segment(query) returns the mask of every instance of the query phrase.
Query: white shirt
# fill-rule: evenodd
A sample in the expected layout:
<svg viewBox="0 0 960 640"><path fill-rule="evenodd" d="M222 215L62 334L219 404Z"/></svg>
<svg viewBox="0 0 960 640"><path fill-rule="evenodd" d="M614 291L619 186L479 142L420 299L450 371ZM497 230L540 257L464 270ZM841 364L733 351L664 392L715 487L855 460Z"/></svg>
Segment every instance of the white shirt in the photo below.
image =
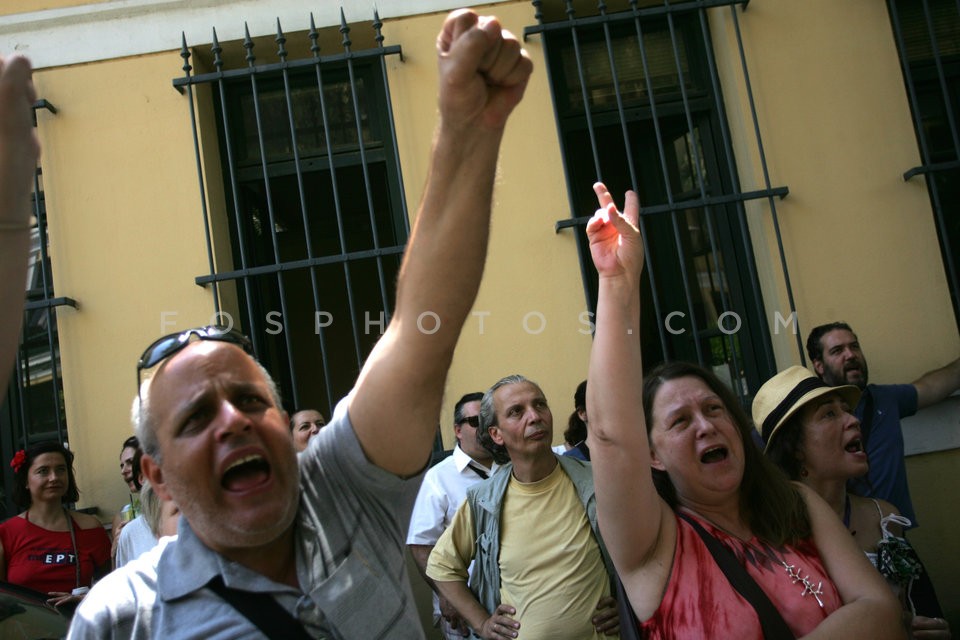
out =
<svg viewBox="0 0 960 640"><path fill-rule="evenodd" d="M494 462L490 469L472 460L457 444L452 454L428 470L418 493L412 514L406 542L415 545L434 545L442 533L449 525L456 511L465 498L468 488L483 479L468 463L483 467L491 476L499 466Z"/></svg>
<svg viewBox="0 0 960 640"><path fill-rule="evenodd" d="M457 510L466 497L467 489L484 479L470 466L470 463L488 470L488 477L499 467L494 461L490 470L472 459L456 444L452 454L428 470L418 493L412 514L407 537L407 544L433 546L450 523ZM440 620L439 599L435 592L433 595L434 625Z"/></svg>
<svg viewBox="0 0 960 640"><path fill-rule="evenodd" d="M116 557L116 567L121 567L157 545L158 540L153 534L146 522L144 516L140 515L128 523L121 531L118 538Z"/></svg>

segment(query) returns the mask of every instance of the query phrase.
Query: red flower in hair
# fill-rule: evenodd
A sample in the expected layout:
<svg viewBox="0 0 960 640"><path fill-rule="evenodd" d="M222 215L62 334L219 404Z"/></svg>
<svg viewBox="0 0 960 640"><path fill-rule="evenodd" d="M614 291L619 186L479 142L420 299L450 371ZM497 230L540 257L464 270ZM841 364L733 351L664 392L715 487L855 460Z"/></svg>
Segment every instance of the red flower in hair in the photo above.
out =
<svg viewBox="0 0 960 640"><path fill-rule="evenodd" d="M13 469L15 473L19 472L20 467L22 466L26 459L25 451L22 449L17 451L11 461L10 465Z"/></svg>

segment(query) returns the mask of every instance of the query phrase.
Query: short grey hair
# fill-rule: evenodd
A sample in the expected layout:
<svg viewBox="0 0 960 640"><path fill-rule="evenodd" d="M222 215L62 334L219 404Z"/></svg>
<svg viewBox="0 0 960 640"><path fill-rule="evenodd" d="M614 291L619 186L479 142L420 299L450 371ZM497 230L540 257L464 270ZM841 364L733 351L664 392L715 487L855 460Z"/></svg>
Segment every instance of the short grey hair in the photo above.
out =
<svg viewBox="0 0 960 640"><path fill-rule="evenodd" d="M150 409L150 387L153 375L142 382L138 396L134 398L131 409L131 420L135 433L139 440L144 454L149 455L159 464L162 460L159 444L156 434L157 418ZM283 408L280 395L275 381L265 367L257 360L248 354L246 354L254 363L266 381L271 398L278 410L282 412Z"/></svg>
<svg viewBox="0 0 960 640"><path fill-rule="evenodd" d="M498 421L494 404L494 394L499 388L509 385L521 383L528 383L532 384L542 391L539 384L519 374L512 374L502 378L484 392L480 409L480 427L478 431L478 440L482 446L490 452L496 463L503 464L509 461L509 455L505 447L494 442L489 433L489 428L498 426Z"/></svg>
<svg viewBox="0 0 960 640"><path fill-rule="evenodd" d="M161 500L152 487L148 480L143 485L140 492L140 498L141 512L149 528L155 537L160 538L159 534L161 510Z"/></svg>

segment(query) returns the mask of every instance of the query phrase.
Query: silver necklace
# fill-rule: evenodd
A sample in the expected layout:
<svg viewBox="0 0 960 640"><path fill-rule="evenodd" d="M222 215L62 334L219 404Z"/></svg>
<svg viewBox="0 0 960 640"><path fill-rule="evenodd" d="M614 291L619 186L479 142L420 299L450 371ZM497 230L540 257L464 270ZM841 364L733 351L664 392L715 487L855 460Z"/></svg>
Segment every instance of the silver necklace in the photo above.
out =
<svg viewBox="0 0 960 640"><path fill-rule="evenodd" d="M782 559L763 549L758 548L747 540L744 539L721 526L711 522L713 525L755 552L764 556L783 567L787 574L793 584L802 584L803 588L800 596L812 595L820 607L825 607L821 598L823 594L822 589L822 581L816 583L816 587L810 579L811 574L807 573L807 576L803 576L800 569L795 565L789 564Z"/></svg>
<svg viewBox="0 0 960 640"><path fill-rule="evenodd" d="M802 597L808 594L813 595L821 609L824 605L820 597L822 595L822 582L818 582L815 588L809 579L809 575L805 577L801 575L799 570L793 565L789 565L784 560L778 560L784 568L794 584L800 582L803 586Z"/></svg>
<svg viewBox="0 0 960 640"><path fill-rule="evenodd" d="M809 572L804 577L801 572L802 570L795 565L789 564L784 560L763 549L759 549L749 542L741 540L744 544L753 550L762 554L783 567L793 584L801 583L803 588L800 596L812 595L816 600L819 606L823 608L824 604L821 598L823 594L822 589L822 581L818 582L815 586L811 580Z"/></svg>

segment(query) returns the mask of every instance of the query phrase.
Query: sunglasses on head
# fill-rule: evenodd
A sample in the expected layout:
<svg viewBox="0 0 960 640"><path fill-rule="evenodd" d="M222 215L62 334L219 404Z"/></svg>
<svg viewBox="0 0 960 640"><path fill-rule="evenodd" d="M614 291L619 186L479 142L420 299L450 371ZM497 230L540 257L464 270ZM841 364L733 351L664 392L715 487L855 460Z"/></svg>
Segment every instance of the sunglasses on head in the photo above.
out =
<svg viewBox="0 0 960 640"><path fill-rule="evenodd" d="M143 370L152 368L184 348L191 342L191 336L203 341L219 341L234 344L242 348L248 353L252 353L252 343L244 334L232 328L220 325L210 325L205 327L193 328L182 332L170 334L157 339L145 349L137 364L137 388L139 397Z"/></svg>
<svg viewBox="0 0 960 640"><path fill-rule="evenodd" d="M464 424L464 423L468 424L474 428L479 428L480 422L479 416L468 416L470 417L465 417L461 420L459 424Z"/></svg>

